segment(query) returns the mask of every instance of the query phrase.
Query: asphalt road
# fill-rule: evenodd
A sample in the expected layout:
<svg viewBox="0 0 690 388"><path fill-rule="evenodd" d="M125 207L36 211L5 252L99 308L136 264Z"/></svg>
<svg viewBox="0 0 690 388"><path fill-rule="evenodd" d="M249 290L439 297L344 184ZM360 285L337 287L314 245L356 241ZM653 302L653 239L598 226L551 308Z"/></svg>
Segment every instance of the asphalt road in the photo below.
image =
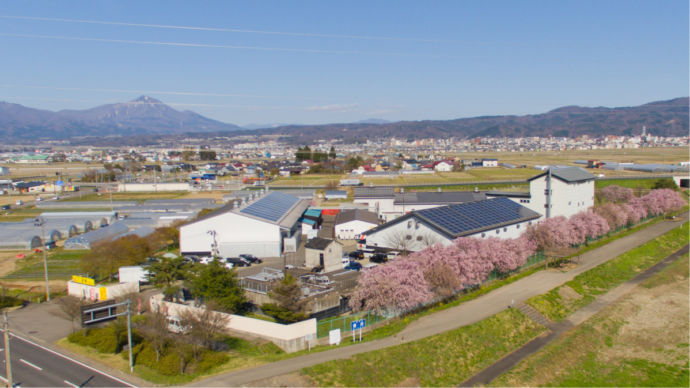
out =
<svg viewBox="0 0 690 388"><path fill-rule="evenodd" d="M132 387L128 383L99 371L82 363L62 355L35 343L12 334L10 341L10 351L13 380L14 386L29 387ZM0 356L1 360L0 375L0 380L6 383L6 370L4 341L0 341Z"/></svg>

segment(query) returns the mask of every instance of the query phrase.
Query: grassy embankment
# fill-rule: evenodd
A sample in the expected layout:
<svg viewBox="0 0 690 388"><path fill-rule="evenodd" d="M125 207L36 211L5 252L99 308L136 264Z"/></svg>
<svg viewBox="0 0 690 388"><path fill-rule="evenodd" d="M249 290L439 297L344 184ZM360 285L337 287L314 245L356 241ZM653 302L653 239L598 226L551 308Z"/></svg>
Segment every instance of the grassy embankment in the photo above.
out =
<svg viewBox="0 0 690 388"><path fill-rule="evenodd" d="M544 294L527 299L527 303L539 311L545 316L555 321L559 321L570 315L574 311L592 302L597 296L605 293L628 280L666 257L688 243L688 222L677 228L657 238L631 250L607 262L577 276L572 280Z"/></svg>
<svg viewBox="0 0 690 388"><path fill-rule="evenodd" d="M688 351L690 326L688 316L688 257L687 255L645 281L634 291L547 346L492 382L492 386L647 386L686 387L690 385L688 368L689 362Z"/></svg>
<svg viewBox="0 0 690 388"><path fill-rule="evenodd" d="M399 385L450 386L464 380L530 340L545 330L517 310L512 308L477 323L421 340L403 344L380 350L357 355L346 360L331 361L305 369L301 372L308 376L319 386L394 386Z"/></svg>

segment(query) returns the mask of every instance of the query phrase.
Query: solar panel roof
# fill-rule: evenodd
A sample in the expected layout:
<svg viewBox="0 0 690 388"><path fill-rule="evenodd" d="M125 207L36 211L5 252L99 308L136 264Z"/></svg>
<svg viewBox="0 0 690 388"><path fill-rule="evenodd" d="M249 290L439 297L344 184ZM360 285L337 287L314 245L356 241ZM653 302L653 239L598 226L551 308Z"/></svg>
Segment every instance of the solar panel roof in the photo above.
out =
<svg viewBox="0 0 690 388"><path fill-rule="evenodd" d="M259 199L255 202L240 210L241 213L253 216L274 222L276 222L282 218L299 200L299 198L295 196L278 192L271 192L271 193Z"/></svg>
<svg viewBox="0 0 690 388"><path fill-rule="evenodd" d="M460 236L468 232L485 229L499 225L512 223L522 220L538 218L539 214L507 198L497 198L486 200L466 203L416 211L417 216L437 226L455 236Z"/></svg>

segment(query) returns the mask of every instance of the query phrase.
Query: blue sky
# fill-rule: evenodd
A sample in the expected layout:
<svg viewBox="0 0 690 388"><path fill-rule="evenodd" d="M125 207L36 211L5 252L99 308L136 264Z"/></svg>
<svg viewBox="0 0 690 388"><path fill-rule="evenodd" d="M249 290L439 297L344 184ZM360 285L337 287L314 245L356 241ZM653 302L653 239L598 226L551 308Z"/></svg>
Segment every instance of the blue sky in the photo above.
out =
<svg viewBox="0 0 690 388"><path fill-rule="evenodd" d="M449 119L482 115L540 113L565 105L600 106L627 106L688 95L689 77L688 0L640 1L495 1L232 1L5 1L0 2L0 50L3 54L0 78L0 100L46 109L83 109L103 104L131 100L145 93L177 108L192 110L215 119L242 125L250 123L309 123L350 122L373 117L391 120Z"/></svg>

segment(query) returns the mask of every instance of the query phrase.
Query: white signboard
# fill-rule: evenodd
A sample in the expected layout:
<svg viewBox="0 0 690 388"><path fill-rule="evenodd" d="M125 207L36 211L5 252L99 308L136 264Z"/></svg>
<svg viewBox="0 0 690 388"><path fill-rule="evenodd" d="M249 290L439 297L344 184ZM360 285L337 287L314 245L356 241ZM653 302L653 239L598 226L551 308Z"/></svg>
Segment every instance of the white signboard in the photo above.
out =
<svg viewBox="0 0 690 388"><path fill-rule="evenodd" d="M329 332L329 343L330 345L337 344L335 345L340 345L341 339L341 333L340 329L334 329Z"/></svg>

